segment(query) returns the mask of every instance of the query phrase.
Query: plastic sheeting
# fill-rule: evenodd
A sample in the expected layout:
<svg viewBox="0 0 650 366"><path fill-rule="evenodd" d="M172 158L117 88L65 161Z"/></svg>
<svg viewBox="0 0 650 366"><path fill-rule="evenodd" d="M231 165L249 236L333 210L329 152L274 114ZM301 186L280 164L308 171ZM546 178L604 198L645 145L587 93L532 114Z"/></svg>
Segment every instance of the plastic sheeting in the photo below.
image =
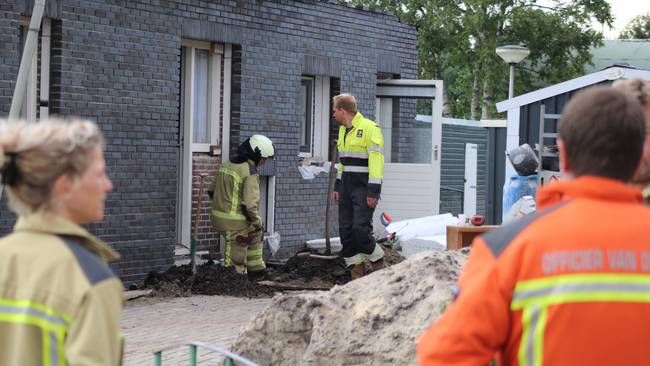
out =
<svg viewBox="0 0 650 366"><path fill-rule="evenodd" d="M389 233L396 233L399 240L398 244L401 249L402 256L408 257L420 252L428 250L446 250L446 227L450 225L459 225L459 219L451 214L447 213L441 215L429 216L396 222L389 224L386 229Z"/></svg>

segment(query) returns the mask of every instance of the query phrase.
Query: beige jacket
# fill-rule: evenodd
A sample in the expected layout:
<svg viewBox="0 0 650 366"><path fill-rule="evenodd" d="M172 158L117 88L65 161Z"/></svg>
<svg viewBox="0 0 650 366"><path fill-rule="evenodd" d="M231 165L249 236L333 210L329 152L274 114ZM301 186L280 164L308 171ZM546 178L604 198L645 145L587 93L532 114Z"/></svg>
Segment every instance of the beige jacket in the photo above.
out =
<svg viewBox="0 0 650 366"><path fill-rule="evenodd" d="M79 226L64 219L40 214L19 218L13 233L0 240L0 365L81 365L88 366L121 364L122 352L122 341L119 331L119 322L123 305L123 285L107 265L107 261L118 258L118 254L101 241Z"/></svg>
<svg viewBox="0 0 650 366"><path fill-rule="evenodd" d="M258 210L260 198L259 177L255 164L251 160L241 163L224 162L219 168L214 180L214 185L212 190L214 193L212 207L212 223L216 231L222 232L243 230L252 225L261 227L261 221Z"/></svg>

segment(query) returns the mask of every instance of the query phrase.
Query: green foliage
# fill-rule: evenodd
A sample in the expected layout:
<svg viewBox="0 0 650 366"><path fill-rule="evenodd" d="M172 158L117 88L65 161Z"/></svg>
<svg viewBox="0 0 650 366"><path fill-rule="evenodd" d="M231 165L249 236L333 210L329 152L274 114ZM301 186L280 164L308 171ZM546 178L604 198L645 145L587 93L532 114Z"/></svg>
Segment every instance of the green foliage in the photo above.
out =
<svg viewBox="0 0 650 366"><path fill-rule="evenodd" d="M637 16L630 21L623 30L619 36L619 39L650 39L650 13L645 13L647 14Z"/></svg>
<svg viewBox="0 0 650 366"><path fill-rule="evenodd" d="M478 119L481 107L483 117L497 114L493 102L507 99L509 66L495 54L496 46L507 44L525 44L531 52L528 58L516 67L515 94L521 94L547 84L560 82L584 74L584 65L591 62L590 47L602 45L602 34L593 30L591 26L593 18L602 24L612 25L611 9L607 0L553 0L550 6L542 6L534 0L350 0L348 4L379 8L392 12L402 20L418 28L419 78L443 79L450 115L457 117Z"/></svg>

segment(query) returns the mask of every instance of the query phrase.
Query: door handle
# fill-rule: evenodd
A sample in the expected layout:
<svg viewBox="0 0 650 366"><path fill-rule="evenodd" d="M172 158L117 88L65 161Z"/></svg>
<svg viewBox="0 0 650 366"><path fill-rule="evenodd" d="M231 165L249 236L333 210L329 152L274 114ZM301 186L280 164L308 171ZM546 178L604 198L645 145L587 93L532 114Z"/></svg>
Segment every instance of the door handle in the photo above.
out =
<svg viewBox="0 0 650 366"><path fill-rule="evenodd" d="M438 149L439 151L438 145L434 145L433 148L434 156L434 160L438 160Z"/></svg>

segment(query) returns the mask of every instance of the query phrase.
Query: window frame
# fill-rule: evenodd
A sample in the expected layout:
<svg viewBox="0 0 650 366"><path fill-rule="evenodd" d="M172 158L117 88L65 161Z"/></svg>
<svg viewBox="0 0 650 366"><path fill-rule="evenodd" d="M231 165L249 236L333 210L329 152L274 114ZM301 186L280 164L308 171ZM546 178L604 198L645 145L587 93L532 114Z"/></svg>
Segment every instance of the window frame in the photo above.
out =
<svg viewBox="0 0 650 366"><path fill-rule="evenodd" d="M331 82L329 77L325 76L301 76L301 88L302 86L302 81L307 79L312 80L311 105L311 131L310 135L311 141L311 145L309 151L301 151L302 146L298 147L299 151L298 156L302 158L314 158L321 161L328 161L329 141L330 107L330 88Z"/></svg>
<svg viewBox="0 0 650 366"><path fill-rule="evenodd" d="M220 134L221 124L220 116L221 112L221 73L223 65L224 53L224 45L196 40L183 39L181 42L183 62L182 72L183 114L183 123L185 132L184 138L190 138L190 152L211 152L211 146L217 146L221 144ZM207 115L210 134L209 143L197 143L193 141L194 133L194 102L195 96L194 92L196 57L196 50L207 50L209 53L208 66Z"/></svg>
<svg viewBox="0 0 650 366"><path fill-rule="evenodd" d="M301 78L300 95L301 113L299 154L300 157L311 157L314 150L314 135L315 119L314 117L315 107L314 103L315 77L303 76ZM306 82L307 82L306 94L305 99L306 105L303 105L303 97L302 92ZM305 119L305 131L303 132L303 118ZM306 145L302 145L302 141L303 137L306 141ZM308 135L304 137L303 133ZM303 113L303 106L304 108L304 116Z"/></svg>
<svg viewBox="0 0 650 366"><path fill-rule="evenodd" d="M51 19L43 17L38 36L40 41L32 58L29 73L25 97L21 106L19 116L29 122L35 122L39 119L43 119L48 118L49 114L50 63L51 41ZM21 59L22 58L31 18L27 17L19 17L20 37L19 50ZM40 58L40 65L38 62Z"/></svg>

